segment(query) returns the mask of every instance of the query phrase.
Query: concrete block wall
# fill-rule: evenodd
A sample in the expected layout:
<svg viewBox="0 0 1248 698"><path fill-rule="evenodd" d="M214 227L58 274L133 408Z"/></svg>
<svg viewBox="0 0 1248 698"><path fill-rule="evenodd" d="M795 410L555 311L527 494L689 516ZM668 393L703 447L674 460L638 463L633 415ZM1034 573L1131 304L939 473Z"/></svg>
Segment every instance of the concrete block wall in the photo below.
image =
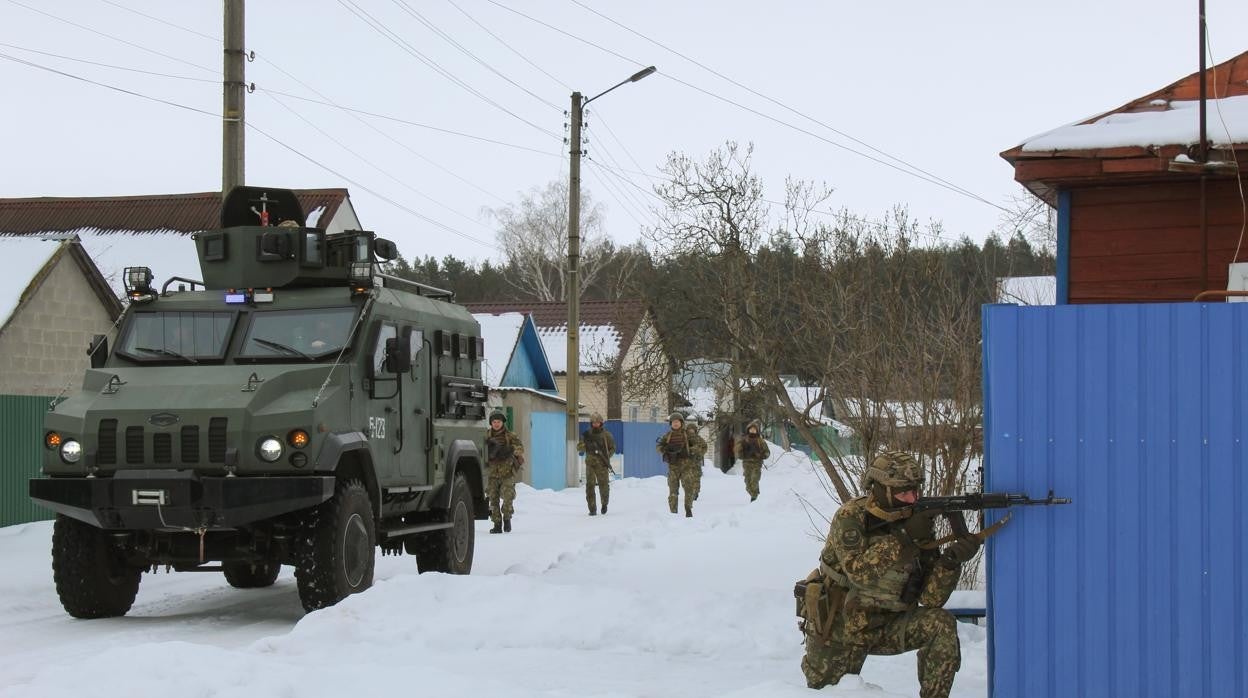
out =
<svg viewBox="0 0 1248 698"><path fill-rule="evenodd" d="M89 361L85 351L94 334L109 334L112 342L112 320L71 257L67 254L61 256L32 297L23 304L0 334L0 394L55 396L68 384L78 386Z"/></svg>

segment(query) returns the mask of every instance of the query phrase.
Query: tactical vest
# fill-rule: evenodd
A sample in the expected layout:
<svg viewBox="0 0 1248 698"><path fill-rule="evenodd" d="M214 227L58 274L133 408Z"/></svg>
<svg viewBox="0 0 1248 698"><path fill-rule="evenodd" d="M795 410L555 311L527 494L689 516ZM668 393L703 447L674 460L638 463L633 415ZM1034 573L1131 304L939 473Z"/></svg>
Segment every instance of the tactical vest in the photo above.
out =
<svg viewBox="0 0 1248 698"><path fill-rule="evenodd" d="M514 454L514 449L510 443L509 434L505 428L497 433L490 431L487 437L486 445L487 449L487 459L489 463L510 462Z"/></svg>
<svg viewBox="0 0 1248 698"><path fill-rule="evenodd" d="M592 428L582 433L582 440L584 444L587 462L593 459L596 464L606 464L612 455L609 451L606 437L608 433L605 429L594 430Z"/></svg>
<svg viewBox="0 0 1248 698"><path fill-rule="evenodd" d="M760 460L764 457L762 456L763 446L761 437L756 437L746 436L743 441L742 446L742 460Z"/></svg>
<svg viewBox="0 0 1248 698"><path fill-rule="evenodd" d="M909 610L917 606L917 594L909 593L922 585L915 585L911 578L923 574L920 562L920 548L906 536L898 525L887 525L867 531L864 555L871 556L871 561L883 568L876 573L874 583L865 587L850 587L839 559L830 565L822 565L825 575L849 589L847 604L898 612Z"/></svg>

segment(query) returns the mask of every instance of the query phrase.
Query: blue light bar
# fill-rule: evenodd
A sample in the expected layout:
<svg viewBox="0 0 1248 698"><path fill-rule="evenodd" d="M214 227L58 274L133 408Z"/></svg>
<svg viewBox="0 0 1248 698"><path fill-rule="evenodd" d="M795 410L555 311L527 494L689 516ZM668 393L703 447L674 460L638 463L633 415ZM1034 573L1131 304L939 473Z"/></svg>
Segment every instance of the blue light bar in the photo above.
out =
<svg viewBox="0 0 1248 698"><path fill-rule="evenodd" d="M245 292L227 292L225 295L225 304L246 304L248 301L248 294Z"/></svg>

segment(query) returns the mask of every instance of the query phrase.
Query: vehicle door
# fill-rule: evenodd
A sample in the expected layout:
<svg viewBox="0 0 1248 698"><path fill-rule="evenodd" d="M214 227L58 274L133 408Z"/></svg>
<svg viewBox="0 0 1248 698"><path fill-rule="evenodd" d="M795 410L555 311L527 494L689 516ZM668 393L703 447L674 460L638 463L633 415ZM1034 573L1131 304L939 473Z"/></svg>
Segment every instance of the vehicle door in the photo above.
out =
<svg viewBox="0 0 1248 698"><path fill-rule="evenodd" d="M384 484L400 479L397 452L397 431L399 423L399 399L403 386L400 381L406 376L399 376L389 370L387 359L388 341L398 339L400 327L392 321L383 319L375 322L372 329L370 359L368 369L365 435L369 440L374 467L379 481Z"/></svg>
<svg viewBox="0 0 1248 698"><path fill-rule="evenodd" d="M432 482L428 466L431 443L430 434L433 412L434 390L430 359L431 347L426 347L425 333L420 327L405 326L400 329L401 336L406 336L411 358L411 368L409 373L401 378L402 390L402 438L398 455L400 470L405 479L411 479L420 485Z"/></svg>

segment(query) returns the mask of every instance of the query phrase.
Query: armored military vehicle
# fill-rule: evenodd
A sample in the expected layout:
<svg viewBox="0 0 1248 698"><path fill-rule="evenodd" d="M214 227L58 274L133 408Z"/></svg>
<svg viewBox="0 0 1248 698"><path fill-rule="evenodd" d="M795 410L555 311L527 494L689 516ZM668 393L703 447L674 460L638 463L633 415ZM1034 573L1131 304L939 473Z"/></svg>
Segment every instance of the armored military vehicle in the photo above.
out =
<svg viewBox="0 0 1248 698"><path fill-rule="evenodd" d="M381 274L379 262L395 258L395 244L362 230L333 233L307 226L297 198L288 190L239 187L224 201L221 228L195 235L203 280L169 278L158 290L147 267L125 269L128 305L118 324L114 348L97 335L81 390L54 404L45 419L42 477L30 480L30 496L56 513L52 548L55 585L66 612L80 619L119 616L130 610L144 570L220 571L235 588L273 585L281 565L293 565L301 602L308 611L331 605L372 585L375 552L413 554L419 570L468 574L473 561L474 520L487 517L483 486L483 443L486 391L480 378L484 345L477 322L448 292Z"/></svg>

